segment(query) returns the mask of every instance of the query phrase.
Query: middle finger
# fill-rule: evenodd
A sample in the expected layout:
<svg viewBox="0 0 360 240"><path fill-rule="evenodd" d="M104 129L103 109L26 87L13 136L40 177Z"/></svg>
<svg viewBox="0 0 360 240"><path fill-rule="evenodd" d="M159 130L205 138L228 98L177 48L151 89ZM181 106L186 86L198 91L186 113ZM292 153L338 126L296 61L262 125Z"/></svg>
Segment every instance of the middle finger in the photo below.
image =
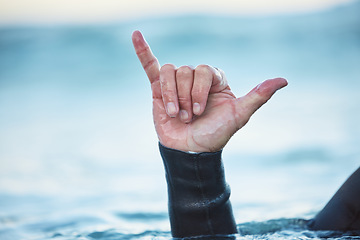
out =
<svg viewBox="0 0 360 240"><path fill-rule="evenodd" d="M187 123L191 121L193 115L192 104L191 95L192 87L194 79L194 71L192 67L188 66L183 66L176 70L176 81L178 94L178 98L180 110L180 118L183 122Z"/></svg>

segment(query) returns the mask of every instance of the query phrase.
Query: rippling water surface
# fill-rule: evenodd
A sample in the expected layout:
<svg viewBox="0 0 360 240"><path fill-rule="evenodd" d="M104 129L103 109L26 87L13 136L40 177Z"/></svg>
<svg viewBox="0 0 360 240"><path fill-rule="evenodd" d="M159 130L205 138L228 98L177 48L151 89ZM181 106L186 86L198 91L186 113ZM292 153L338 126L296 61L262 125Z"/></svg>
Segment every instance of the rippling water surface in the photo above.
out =
<svg viewBox="0 0 360 240"><path fill-rule="evenodd" d="M151 96L148 83L132 48L130 36L134 29L142 30L161 63L173 62L177 65L207 63L223 69L234 92L240 96L265 79L280 76L289 79L289 86L276 94L226 146L223 155L227 179L232 189L231 201L240 233L235 239L359 239L358 233L314 232L306 229L306 222L318 212L351 173L360 165L359 141L360 137L360 83L360 27L359 3L355 2L335 9L293 16L243 17L185 16L141 20L124 23L92 26L1 26L0 31L0 240L27 239L170 239L165 178L151 117Z"/></svg>

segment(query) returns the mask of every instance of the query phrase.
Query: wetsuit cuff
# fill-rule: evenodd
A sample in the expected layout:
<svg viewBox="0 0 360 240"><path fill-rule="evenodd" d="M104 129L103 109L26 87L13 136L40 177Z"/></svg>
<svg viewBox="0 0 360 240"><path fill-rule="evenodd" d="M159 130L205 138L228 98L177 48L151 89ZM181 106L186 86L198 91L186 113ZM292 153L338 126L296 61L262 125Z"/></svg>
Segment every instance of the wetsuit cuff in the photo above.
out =
<svg viewBox="0 0 360 240"><path fill-rule="evenodd" d="M225 180L223 164L221 158L222 151L215 152L189 153L165 147L159 143L160 152L163 159L168 187L169 205L169 212L172 234L175 237L185 237L211 235L224 235L233 234L237 232L235 221L233 216L231 204L229 199L230 195L230 189Z"/></svg>

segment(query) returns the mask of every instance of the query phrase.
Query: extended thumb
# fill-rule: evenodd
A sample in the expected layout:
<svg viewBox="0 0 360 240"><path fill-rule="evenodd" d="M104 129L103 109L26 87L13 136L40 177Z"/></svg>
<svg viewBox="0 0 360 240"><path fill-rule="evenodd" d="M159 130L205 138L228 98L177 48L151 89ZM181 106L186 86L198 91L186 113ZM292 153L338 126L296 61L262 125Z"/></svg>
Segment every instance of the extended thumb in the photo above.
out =
<svg viewBox="0 0 360 240"><path fill-rule="evenodd" d="M274 79L270 79L265 81L254 88L250 92L244 96L237 99L236 108L238 114L243 117L246 123L253 113L269 100L276 91L284 87L288 84L287 80L283 78L276 78Z"/></svg>

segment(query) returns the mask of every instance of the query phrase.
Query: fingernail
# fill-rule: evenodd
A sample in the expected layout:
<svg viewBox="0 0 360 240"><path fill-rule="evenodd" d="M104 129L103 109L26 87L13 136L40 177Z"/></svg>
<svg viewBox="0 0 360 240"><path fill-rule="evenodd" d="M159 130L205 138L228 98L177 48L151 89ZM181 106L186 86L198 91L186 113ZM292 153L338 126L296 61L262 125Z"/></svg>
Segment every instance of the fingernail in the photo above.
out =
<svg viewBox="0 0 360 240"><path fill-rule="evenodd" d="M174 103L173 102L169 102L168 104L167 102L167 112L170 117L175 117L176 113L176 108Z"/></svg>
<svg viewBox="0 0 360 240"><path fill-rule="evenodd" d="M199 114L200 112L200 104L198 103L194 103L193 106L193 113L195 114Z"/></svg>
<svg viewBox="0 0 360 240"><path fill-rule="evenodd" d="M187 111L185 110L180 110L180 116L181 120L186 121L187 120L189 116Z"/></svg>

